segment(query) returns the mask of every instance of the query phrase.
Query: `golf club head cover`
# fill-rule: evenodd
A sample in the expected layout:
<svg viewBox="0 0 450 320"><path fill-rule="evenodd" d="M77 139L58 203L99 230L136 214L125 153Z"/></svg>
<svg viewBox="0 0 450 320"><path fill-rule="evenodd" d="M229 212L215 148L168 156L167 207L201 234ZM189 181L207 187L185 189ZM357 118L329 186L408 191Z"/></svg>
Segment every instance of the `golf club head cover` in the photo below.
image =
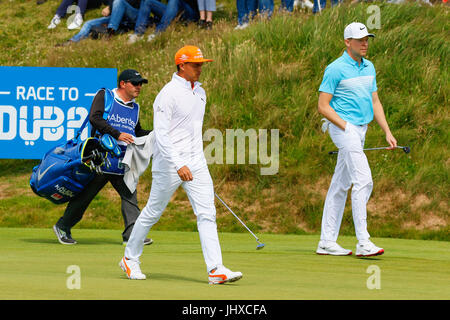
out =
<svg viewBox="0 0 450 320"><path fill-rule="evenodd" d="M121 154L121 150L117 143L117 142L113 137L108 134L104 134L100 139L100 143L103 149L112 153L113 156L119 157Z"/></svg>

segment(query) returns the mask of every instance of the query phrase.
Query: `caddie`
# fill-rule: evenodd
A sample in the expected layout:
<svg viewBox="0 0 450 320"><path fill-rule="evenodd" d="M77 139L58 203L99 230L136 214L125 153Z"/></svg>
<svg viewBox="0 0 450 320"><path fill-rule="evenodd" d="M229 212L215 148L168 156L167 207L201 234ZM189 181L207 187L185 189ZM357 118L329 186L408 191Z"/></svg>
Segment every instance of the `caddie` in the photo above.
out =
<svg viewBox="0 0 450 320"><path fill-rule="evenodd" d="M343 248L337 244L337 240L345 206L348 190L352 187L351 195L352 211L357 241L356 249L356 256L373 256L383 254L385 250L376 246L370 240L370 236L367 230L367 213L366 206L372 191L373 185L370 167L366 156L363 150L368 125L374 118L384 132L390 149L396 148L397 142L389 128L382 105L378 96L375 68L371 62L365 58L369 44L369 38L374 37L363 23L353 22L344 29L344 40L346 48L344 54L326 67L319 91L318 111L326 118L323 127L323 132L328 129L331 139L338 149L337 163L326 198L323 211L320 240L316 252L317 254L332 255L351 255L353 251Z"/></svg>
<svg viewBox="0 0 450 320"><path fill-rule="evenodd" d="M142 280L146 279L146 275L142 273L139 264L143 249L143 241L151 228L160 218L174 192L181 186L186 192L197 219L197 225L210 285L236 281L242 277L242 272L233 272L222 265L221 249L217 232L216 217L216 210L214 202L214 187L203 151L202 129L206 103L206 93L198 81L202 71L202 64L213 60L204 58L200 49L195 46L183 46L175 55L175 63L178 71L173 74L171 81L164 86L155 99L153 107L154 111L153 129L155 140L152 167L152 184L148 202L137 219L119 266L125 271L128 278Z"/></svg>
<svg viewBox="0 0 450 320"><path fill-rule="evenodd" d="M122 234L123 244L127 242L140 211L137 200L137 191L130 192L123 179L124 169L120 162L124 155L128 144L133 143L135 137L145 136L151 131L142 129L139 119L140 106L135 100L139 95L143 84L148 82L138 71L131 69L126 69L118 76L118 87L112 90L102 88L95 94L89 115L89 120L92 127L91 136L97 136L108 134L115 138L122 152L120 157L108 157L111 165L102 167L103 174L96 175L93 179L80 194L70 200L63 215L52 228L60 243L71 245L78 243L71 237L71 230L82 218L88 206L98 193L109 181L121 198L121 209L125 227ZM151 244L153 239L143 239L143 244Z"/></svg>

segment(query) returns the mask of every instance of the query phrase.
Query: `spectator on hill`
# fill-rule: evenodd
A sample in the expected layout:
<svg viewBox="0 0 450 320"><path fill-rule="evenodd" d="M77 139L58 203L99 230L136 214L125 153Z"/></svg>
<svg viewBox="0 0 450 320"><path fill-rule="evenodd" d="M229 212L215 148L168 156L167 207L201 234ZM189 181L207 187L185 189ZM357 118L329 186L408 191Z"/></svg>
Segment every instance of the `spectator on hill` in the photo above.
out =
<svg viewBox="0 0 450 320"><path fill-rule="evenodd" d="M157 24L154 32L148 36L147 41L152 41L156 37L166 30L173 20L181 13L181 18L186 21L199 21L199 12L198 7L197 0L168 0L167 5L162 3L158 3L159 11L160 9L162 13L162 9L164 8L164 12L159 23ZM142 34L135 32L134 36L130 35L129 39L129 43L133 43L138 40L142 38ZM154 6L156 3L150 0L143 0L146 1L150 1Z"/></svg>
<svg viewBox="0 0 450 320"><path fill-rule="evenodd" d="M114 35L118 31L120 24L126 21L132 24L135 24L138 16L139 10L141 4L141 0L113 0L111 4L111 0L110 0L111 12L109 21L107 27L107 31L109 36Z"/></svg>
<svg viewBox="0 0 450 320"><path fill-rule="evenodd" d="M137 20L139 17L139 13L141 10L143 1L137 0L109 0L109 5L102 10L103 17L87 21L83 26L79 33L74 36L69 40L56 46L66 46L76 42L78 42L88 37L91 33L93 31L97 29L102 29L108 38L121 31L127 31L130 29L138 27ZM146 22L150 21L147 17Z"/></svg>
<svg viewBox="0 0 450 320"><path fill-rule="evenodd" d="M307 8L312 9L314 5L313 4L310 0L295 0L293 6L294 4L294 7L300 6L302 8Z"/></svg>
<svg viewBox="0 0 450 320"><path fill-rule="evenodd" d="M319 12L325 9L327 0L320 0L320 3L319 0L314 0L314 6L312 11L314 14ZM331 6L335 6L340 2L342 2L342 0L330 0L331 2Z"/></svg>
<svg viewBox="0 0 450 320"><path fill-rule="evenodd" d="M250 20L255 16L258 8L258 4L257 0L237 0L236 4L237 6L238 20L238 24L235 28L235 30L245 29L249 24Z"/></svg>
<svg viewBox="0 0 450 320"><path fill-rule="evenodd" d="M135 33L128 35L128 43L130 44L134 43L142 38L149 24L150 14L157 18L158 21L160 21L164 14L167 6L161 2L157 0L142 0L141 3L135 27Z"/></svg>
<svg viewBox="0 0 450 320"><path fill-rule="evenodd" d="M200 19L198 23L198 27L205 29L212 29L212 20L213 14L216 10L216 0L197 0L200 15Z"/></svg>
<svg viewBox="0 0 450 320"><path fill-rule="evenodd" d="M83 23L84 15L87 8L99 8L102 3L106 3L106 0L77 0L77 8L75 11L75 15L71 23L66 27L70 30L80 28ZM62 18L67 14L65 13L70 13L69 7L74 3L74 0L62 0L57 10L48 27L48 29L54 29L60 23ZM46 1L38 0L36 4L41 4Z"/></svg>
<svg viewBox="0 0 450 320"><path fill-rule="evenodd" d="M259 0L259 13L267 18L271 18L274 8L274 0ZM288 11L288 12L292 12L294 7L294 0L281 0L281 5L280 9Z"/></svg>

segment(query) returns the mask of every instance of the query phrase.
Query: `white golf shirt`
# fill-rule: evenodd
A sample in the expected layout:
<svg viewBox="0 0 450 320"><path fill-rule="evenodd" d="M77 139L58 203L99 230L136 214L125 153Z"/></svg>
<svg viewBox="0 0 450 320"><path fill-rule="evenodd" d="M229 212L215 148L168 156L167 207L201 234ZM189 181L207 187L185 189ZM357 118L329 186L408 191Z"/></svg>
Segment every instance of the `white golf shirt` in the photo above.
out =
<svg viewBox="0 0 450 320"><path fill-rule="evenodd" d="M206 93L199 82L195 82L193 89L191 83L183 78L174 73L171 81L164 86L157 96L153 105L154 113L154 135L155 141L152 167L152 171L161 171L178 170L185 165L192 171L199 169L207 165L203 150L202 128L206 102Z"/></svg>

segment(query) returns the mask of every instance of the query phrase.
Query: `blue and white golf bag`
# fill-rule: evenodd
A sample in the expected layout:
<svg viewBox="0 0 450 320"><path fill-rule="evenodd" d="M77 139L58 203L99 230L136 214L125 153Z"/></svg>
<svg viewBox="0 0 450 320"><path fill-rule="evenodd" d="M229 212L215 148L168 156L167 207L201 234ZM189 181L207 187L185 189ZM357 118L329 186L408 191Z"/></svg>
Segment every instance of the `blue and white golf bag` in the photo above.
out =
<svg viewBox="0 0 450 320"><path fill-rule="evenodd" d="M101 166L109 166L108 152L117 157L120 156L121 152L116 140L106 133L101 138L91 137L82 142L78 139L89 117L87 117L77 134L76 137L48 151L41 160L40 164L34 167L30 180L31 189L38 195L47 199L56 204L61 204L67 202L80 193L96 174L102 174Z"/></svg>

